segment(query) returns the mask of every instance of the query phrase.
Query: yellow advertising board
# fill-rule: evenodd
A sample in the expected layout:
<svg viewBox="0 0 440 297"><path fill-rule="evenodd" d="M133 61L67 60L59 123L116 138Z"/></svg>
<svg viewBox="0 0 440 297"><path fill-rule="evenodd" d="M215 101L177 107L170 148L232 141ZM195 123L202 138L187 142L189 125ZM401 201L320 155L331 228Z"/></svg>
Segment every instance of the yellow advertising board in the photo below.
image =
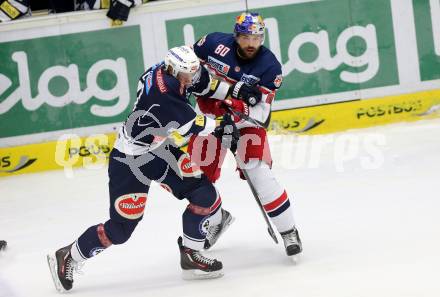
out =
<svg viewBox="0 0 440 297"><path fill-rule="evenodd" d="M413 121L432 118L440 116L440 90L422 92L365 100L347 102L303 108L279 111L273 111L269 129L270 133L324 134L351 129L362 128L405 121ZM49 170L79 167L98 166L106 163L115 140L116 134L100 134L82 138L75 135L66 135L57 141L13 147L0 148L0 177L5 176Z"/></svg>

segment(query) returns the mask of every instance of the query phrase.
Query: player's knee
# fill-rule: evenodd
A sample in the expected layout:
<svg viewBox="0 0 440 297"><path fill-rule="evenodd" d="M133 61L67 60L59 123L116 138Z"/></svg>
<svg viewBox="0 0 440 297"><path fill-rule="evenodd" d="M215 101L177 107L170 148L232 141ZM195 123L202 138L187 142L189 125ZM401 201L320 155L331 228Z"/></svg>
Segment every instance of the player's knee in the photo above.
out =
<svg viewBox="0 0 440 297"><path fill-rule="evenodd" d="M280 196L285 190L282 186L280 186L276 179L272 178L265 181L265 184L259 183L255 183L255 188L259 196L262 201L267 202L268 202Z"/></svg>
<svg viewBox="0 0 440 297"><path fill-rule="evenodd" d="M278 197L284 192L284 188L279 184L268 165L264 163L260 163L259 165L247 170L247 172L259 196L263 203L269 202Z"/></svg>
<svg viewBox="0 0 440 297"><path fill-rule="evenodd" d="M111 219L105 223L104 226L105 232L107 236L112 243L117 245L125 243L131 236L131 235L136 227L138 222L118 222Z"/></svg>
<svg viewBox="0 0 440 297"><path fill-rule="evenodd" d="M208 215L215 211L221 204L221 199L216 190L214 186L209 181L205 180L195 189L189 193L188 192L187 198L190 203L188 206L188 208L192 213L200 215Z"/></svg>

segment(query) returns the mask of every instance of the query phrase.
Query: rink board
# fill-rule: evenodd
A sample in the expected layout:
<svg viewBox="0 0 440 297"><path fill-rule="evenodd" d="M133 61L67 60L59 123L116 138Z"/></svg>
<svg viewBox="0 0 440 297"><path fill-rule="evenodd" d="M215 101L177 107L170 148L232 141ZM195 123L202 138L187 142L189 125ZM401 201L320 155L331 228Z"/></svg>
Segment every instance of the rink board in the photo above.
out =
<svg viewBox="0 0 440 297"><path fill-rule="evenodd" d="M431 91L395 96L391 96L369 100L348 102L273 112L269 132L274 133L323 134L357 128L362 128L404 121L413 121L432 118L440 116L440 90ZM82 138L73 134L66 134L58 141L5 148L0 148L0 177L26 173L38 172L47 170L64 169L67 175L74 167L99 168L107 163L109 153L114 143L116 136L113 132L109 134L100 134Z"/></svg>
<svg viewBox="0 0 440 297"><path fill-rule="evenodd" d="M2 162L0 169L0 176L6 176L24 173L28 173L59 169L69 170L74 167L97 168L106 166L109 154L113 146L116 134L99 134L81 138L71 134L66 136L65 140L61 140L57 141L6 148L0 148L0 154Z"/></svg>
<svg viewBox="0 0 440 297"><path fill-rule="evenodd" d="M100 133L114 133L116 128L129 114L136 99L138 80L143 71L162 60L170 47L193 43L206 34L213 32L232 32L236 16L245 9L244 1L224 0L157 1L131 9L129 20L121 27L112 27L105 10L67 13L24 19L0 25L0 55L2 59L0 70L0 148L55 141L66 132L85 136ZM282 66L283 80L272 107L272 111L299 110L306 112L302 117L314 116L315 109L309 107L430 91L440 89L440 21L440 6L437 1L389 0L336 0L332 1L318 0L248 0L249 9L260 12L266 20L266 36L264 45L271 50ZM302 127L295 123L282 123L293 130ZM238 71L228 64L218 70ZM284 121L291 121L283 111L273 116L283 115ZM249 81L253 78L246 74L241 80ZM380 116L367 120L380 122ZM357 128L360 121L350 121Z"/></svg>
<svg viewBox="0 0 440 297"><path fill-rule="evenodd" d="M105 11L75 12L24 19L0 25L0 54L2 58L0 70L0 176L63 168L67 169L82 166L104 166L114 141L116 129L130 112L135 101L139 77L145 69L162 60L170 47L193 43L206 34L217 31L232 32L235 16L246 8L245 1L224 0L188 1L157 1L132 9L128 22L119 27L112 27ZM267 31L264 45L270 49L282 65L283 81L272 107L272 119L269 129L271 133L321 134L404 121L411 121L437 116L440 102L440 14L439 1L387 0L330 0L248 0L249 9L259 11L265 19Z"/></svg>
<svg viewBox="0 0 440 297"><path fill-rule="evenodd" d="M313 134L322 134L329 133L351 129L362 128L392 123L402 121L415 121L424 118L439 116L440 102L440 90L434 90L423 92L394 96L390 96L369 100L361 100L297 109L272 112L272 116L269 129L274 133L281 132L279 133L291 132Z"/></svg>

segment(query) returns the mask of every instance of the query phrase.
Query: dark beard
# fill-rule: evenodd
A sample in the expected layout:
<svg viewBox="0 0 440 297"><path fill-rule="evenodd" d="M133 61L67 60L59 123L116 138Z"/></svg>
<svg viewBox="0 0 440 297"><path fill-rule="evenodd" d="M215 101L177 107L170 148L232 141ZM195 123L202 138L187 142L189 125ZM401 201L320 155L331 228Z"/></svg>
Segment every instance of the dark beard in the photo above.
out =
<svg viewBox="0 0 440 297"><path fill-rule="evenodd" d="M245 51L238 45L237 46L237 51L239 58L243 59L244 60L250 60L254 58L257 54L259 50L259 49L255 51L253 56L249 57Z"/></svg>

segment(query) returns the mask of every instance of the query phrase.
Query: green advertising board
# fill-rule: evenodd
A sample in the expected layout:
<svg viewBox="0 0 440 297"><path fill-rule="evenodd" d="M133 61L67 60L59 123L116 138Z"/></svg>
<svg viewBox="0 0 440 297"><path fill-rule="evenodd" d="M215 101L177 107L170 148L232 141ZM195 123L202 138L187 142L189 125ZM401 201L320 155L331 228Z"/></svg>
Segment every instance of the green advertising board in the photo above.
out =
<svg viewBox="0 0 440 297"><path fill-rule="evenodd" d="M139 26L128 26L119 28L54 36L0 43L0 57L2 57L0 71L0 138L105 124L124 121L136 97L137 80L144 68Z"/></svg>
<svg viewBox="0 0 440 297"><path fill-rule="evenodd" d="M422 81L432 80L440 78L440 2L437 0L428 0L424 1L418 0L413 0L418 49L420 65L420 72Z"/></svg>
<svg viewBox="0 0 440 297"><path fill-rule="evenodd" d="M291 4L258 9L265 19L267 30L265 43L278 57L283 66L284 86L278 93L277 100L288 99L394 85L399 84L390 1L376 0L363 1L357 0L333 0ZM206 34L217 31L232 32L235 16L241 12L236 12L169 20L165 23L169 47L183 44L185 40L184 32L188 32L188 26L192 28L196 40Z"/></svg>
<svg viewBox="0 0 440 297"><path fill-rule="evenodd" d="M194 41L211 32L232 32L236 16L241 13L238 5L224 7L214 1L183 9L176 14L177 8L170 8L166 11L134 14L130 21L136 25L109 28L107 20L100 19L97 23L87 20L74 24L67 19L54 27L50 20L40 27L18 28L0 32L0 140L6 137L5 144L28 144L27 135L80 128L79 133L109 132L115 123L124 121L134 103L138 78L145 68L161 60L167 49ZM437 89L440 78L440 0L357 0L279 1L272 5L261 0L248 2L252 5L264 5L256 10L264 17L266 25L265 46L271 49L283 66L283 87L278 91L274 110L283 110L349 101L355 101ZM50 133L44 140L52 139L61 133ZM84 31L68 34L56 34L57 30L63 32ZM41 135L35 135L31 141L38 142ZM96 25L102 30L88 31Z"/></svg>

